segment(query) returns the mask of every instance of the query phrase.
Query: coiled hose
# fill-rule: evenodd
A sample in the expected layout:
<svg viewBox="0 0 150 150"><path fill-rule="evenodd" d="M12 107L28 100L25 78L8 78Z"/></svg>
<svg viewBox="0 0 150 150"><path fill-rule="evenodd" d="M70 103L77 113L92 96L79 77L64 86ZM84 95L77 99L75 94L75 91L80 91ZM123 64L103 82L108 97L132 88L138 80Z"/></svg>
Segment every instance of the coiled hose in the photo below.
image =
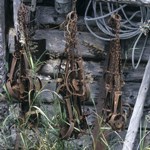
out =
<svg viewBox="0 0 150 150"><path fill-rule="evenodd" d="M122 17L120 33L119 34L120 39L127 39L132 38L137 36L137 38L134 44L133 43L132 54L132 65L134 69L137 69L140 63L148 38L148 34L150 27L149 18L150 20L150 8L148 7L137 6L138 10L137 10L130 15L126 13L125 9L127 6L127 4L118 4L118 6L117 7L114 3L104 2L106 3L99 2L95 0L89 0L89 2L86 9L85 14L84 20L88 30L92 33L91 34L98 38L98 39L106 41L110 41L114 39L115 37L115 33L114 35L113 30L109 25L109 19L112 14L117 13ZM136 47L140 39L144 34L146 36L145 39L141 52L139 59L136 65L134 59L135 59L134 55L136 48ZM90 21L95 22L98 28L103 34L98 34L93 31L92 30L89 24ZM89 10L89 7L92 5L93 16L89 16L87 15ZM138 20L135 18L139 18L140 16L140 20Z"/></svg>

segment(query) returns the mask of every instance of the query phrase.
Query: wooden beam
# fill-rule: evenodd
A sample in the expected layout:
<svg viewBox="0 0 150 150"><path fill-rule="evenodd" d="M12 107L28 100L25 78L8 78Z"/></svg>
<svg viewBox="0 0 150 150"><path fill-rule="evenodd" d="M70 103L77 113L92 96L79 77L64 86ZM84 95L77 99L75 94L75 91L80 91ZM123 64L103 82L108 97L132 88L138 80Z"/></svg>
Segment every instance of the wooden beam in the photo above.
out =
<svg viewBox="0 0 150 150"><path fill-rule="evenodd" d="M66 17L66 15L65 14L61 14L61 15L55 12L57 11L53 8L55 7L49 6L37 6L36 17L37 24L48 24L59 25L65 21ZM78 19L77 25L80 26L84 26L86 28L84 21L84 17L83 16L79 16ZM95 26L96 26L95 22L89 22L90 25Z"/></svg>
<svg viewBox="0 0 150 150"><path fill-rule="evenodd" d="M5 0L1 0L0 5L0 92L2 92L2 88L5 81L6 69L5 64L6 66L5 58L6 60L6 52L5 37L5 2L6 2Z"/></svg>
<svg viewBox="0 0 150 150"><path fill-rule="evenodd" d="M125 139L124 143L123 148L122 150L130 150L128 149L132 150L134 146L135 139L137 134L140 122L143 112L143 109L147 94L149 89L150 81L150 58L149 56L149 60L145 69L144 75L143 78L138 94L136 102L134 108L132 116L130 120L130 122L127 133Z"/></svg>
<svg viewBox="0 0 150 150"><path fill-rule="evenodd" d="M137 44L135 51L134 57L135 59L135 65L136 63L139 58L141 54L141 51L143 47L145 40L146 36L142 36L138 43ZM128 45L127 46L125 50L127 53L127 60L131 60L132 58L132 50L135 39L133 38L130 40L126 40L126 42L124 44ZM146 62L148 61L150 53L149 49L150 45L150 39L148 38L145 48L145 49L142 56L141 63L142 61Z"/></svg>
<svg viewBox="0 0 150 150"><path fill-rule="evenodd" d="M85 58L95 59L100 61L102 57L103 60L107 52L104 52L106 42L103 41L98 39L92 35L88 32L78 32L77 36L78 40L78 49L82 56ZM47 29L43 30L36 30L34 37L33 35L33 40L38 40L45 39L46 41L46 50L47 50L51 53L57 53L61 54L64 52L65 44L64 32L59 30L54 30ZM12 27L9 31L9 35L8 44L10 49L10 53L13 53L14 51L14 38L15 32L13 28ZM148 61L148 57L150 54L149 48L150 46L150 40L148 40L147 43L145 50L143 54L141 62L146 62ZM135 62L138 60L141 52L141 46L143 45L144 39L142 38L139 44L138 49L136 49L135 54ZM125 49L126 50L128 54L126 62L127 61L131 61L132 57L132 53L131 44L134 44L130 42L130 44L129 50ZM124 55L122 55L122 57L125 61ZM40 50L43 51L44 51L44 49ZM127 43L128 45L129 43L129 42ZM132 41L134 40L129 40Z"/></svg>
<svg viewBox="0 0 150 150"><path fill-rule="evenodd" d="M101 57L104 53L105 42L102 41L94 37L90 33L84 32L78 32L77 36L78 40L78 44L77 47L80 55L81 54L83 57L88 58L96 58L100 60ZM55 30L36 30L35 35L34 34L33 40L37 40L46 39L46 50L48 50L50 54L56 53L57 54L61 54L64 52L65 46L65 42L64 33L63 31ZM14 38L15 32L13 28L12 27L9 31L9 35L8 44L10 49L10 53L13 53L14 51ZM41 49L41 51L45 52L45 49Z"/></svg>
<svg viewBox="0 0 150 150"><path fill-rule="evenodd" d="M132 64L131 63L127 63L123 65L123 73L125 82L133 82L140 83L142 80L146 64L147 63L141 63L137 69L133 69Z"/></svg>
<svg viewBox="0 0 150 150"><path fill-rule="evenodd" d="M23 0L23 2L30 2L31 4L31 0ZM37 0L38 3L42 3L44 1L42 0ZM12 1L14 0L10 0Z"/></svg>
<svg viewBox="0 0 150 150"><path fill-rule="evenodd" d="M92 76L94 77L98 77L102 76L103 72L102 66L100 62L86 61L83 62L86 75L89 76L91 75L92 78ZM54 75L56 78L58 71L58 69L57 69L60 63L60 59L55 59L51 60L48 60L45 65L42 66L39 72L41 72L39 73L45 76L50 76L51 74L52 78Z"/></svg>
<svg viewBox="0 0 150 150"><path fill-rule="evenodd" d="M18 25L19 27L18 22L18 12L21 2L20 0L13 0L13 18L15 30L16 34L18 30Z"/></svg>
<svg viewBox="0 0 150 150"><path fill-rule="evenodd" d="M140 81L142 80L144 70L143 67L141 67L137 70L129 69L127 74L124 79L125 80L125 84L123 88L123 93L122 97L123 101L128 103L133 107L135 103L140 85ZM85 61L84 62L84 67L86 76L87 76L90 83L90 86L92 90L92 98L97 102L99 97L99 93L100 89L99 89L101 85L98 83L94 83L100 78L103 76L103 67L101 62ZM39 72L39 74L43 75L44 76L49 76L53 78L56 77L58 72L57 73L56 67L60 64L60 60L58 59L54 59L56 60L48 60L45 65L42 66ZM146 108L150 107L150 96L149 91L144 107ZM130 79L130 80L128 79L129 77ZM137 73L138 72L140 73Z"/></svg>
<svg viewBox="0 0 150 150"><path fill-rule="evenodd" d="M145 69L146 64L141 64L138 69L134 70L132 67L131 63L127 63L125 67L123 67L123 76L125 83L126 81L125 86L125 88L127 84L128 85L132 86L133 85L132 89L133 87L134 89L134 83L139 89L139 84L142 80L144 72L144 67ZM103 69L106 69L102 66L104 65L103 61L100 60L99 62L91 61L84 61L85 72L88 74L92 74L96 77L102 76L103 72ZM53 60L48 60L47 59L46 64L43 65L40 71L40 73L46 76L47 75L51 75L53 72L53 75L56 71L55 70L56 66L58 66L60 62L60 60L58 59L51 59ZM137 89L136 90L137 92Z"/></svg>
<svg viewBox="0 0 150 150"><path fill-rule="evenodd" d="M123 4L121 3L126 4L138 5L143 6L149 6L150 2L150 0L97 0L95 1L108 2L119 3Z"/></svg>
<svg viewBox="0 0 150 150"><path fill-rule="evenodd" d="M99 66L102 64L90 61L86 62L84 60L84 65L86 81L89 85L90 86L91 96L90 96L91 98L89 102L86 103L90 105L93 104L92 99L96 101L98 101L99 97L99 93L100 89L99 88L100 86L98 81L97 81L99 77L102 77L102 71L103 71L101 67ZM56 82L55 80L58 75L58 69L56 69L59 64L60 64L60 60L56 59L58 60L51 60L47 61L46 65L43 66L39 72L39 75L46 76L48 76L54 79L54 80L51 85L51 82L48 87L44 87L46 88L50 88L51 90L55 90L56 88ZM50 87L51 86L53 87Z"/></svg>
<svg viewBox="0 0 150 150"><path fill-rule="evenodd" d="M103 53L104 51L105 42L102 41L96 38L89 33L85 32L78 32L77 35L78 44L77 46L79 53L80 54L85 57L95 57L94 54L94 50L100 53ZM52 52L60 53L64 52L65 46L65 42L64 33L63 31L49 30L37 30L35 36L32 38L36 40L41 39L46 39L46 49L50 51L48 52L54 51Z"/></svg>
<svg viewBox="0 0 150 150"><path fill-rule="evenodd" d="M129 103L133 108L136 102L137 97L140 86L140 85L139 81L138 83L134 82L126 82L126 83L123 88L123 92L122 99L124 102ZM150 88L145 102L144 105L145 108L150 108Z"/></svg>

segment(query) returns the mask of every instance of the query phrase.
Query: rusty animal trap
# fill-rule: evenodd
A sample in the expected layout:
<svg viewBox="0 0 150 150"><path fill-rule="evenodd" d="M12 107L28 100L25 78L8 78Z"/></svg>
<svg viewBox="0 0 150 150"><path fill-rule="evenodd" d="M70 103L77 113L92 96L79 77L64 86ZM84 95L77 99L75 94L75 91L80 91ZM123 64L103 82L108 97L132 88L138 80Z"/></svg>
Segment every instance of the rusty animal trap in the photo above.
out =
<svg viewBox="0 0 150 150"><path fill-rule="evenodd" d="M65 34L66 42L65 51L64 53L66 57L66 61L65 62L61 62L60 69L62 73L60 74L59 78L61 78L60 82L58 83L57 92L62 95L64 100L62 104L62 111L65 111L66 113L68 125L64 126L61 131L61 136L63 139L67 139L73 135L77 135L79 132L74 129L77 128L81 131L86 128L87 124L86 123L86 119L83 113L82 107L82 103L88 99L88 95L89 91L86 84L85 79L84 73L83 62L82 57L78 54L77 45L76 32L77 34L77 16L76 11L74 6L73 12L72 10L66 17ZM63 65L65 65L65 69L63 69Z"/></svg>
<svg viewBox="0 0 150 150"><path fill-rule="evenodd" d="M26 5L21 2L20 6L19 7L17 15L18 27L16 33L17 31L15 38L15 51L13 55L10 71L6 85L8 91L12 98L13 98L21 104L21 115L24 119L28 113L30 106L34 103L33 101L34 95L36 91L41 89L42 85L40 79L32 74L32 70L31 63L32 59L30 43L31 43L31 27L29 23L30 21L30 13ZM31 121L33 124L36 119L36 113L31 115Z"/></svg>
<svg viewBox="0 0 150 150"><path fill-rule="evenodd" d="M109 21L113 29L113 31L116 36L110 43L110 48L108 57L107 62L107 66L106 71L104 76L106 93L106 98L104 102L104 106L103 113L105 121L110 124L111 127L115 130L121 130L124 128L126 120L126 117L122 107L123 106L121 96L122 98L122 91L123 81L121 69L121 48L119 35L120 25L121 18L119 14L114 14Z"/></svg>

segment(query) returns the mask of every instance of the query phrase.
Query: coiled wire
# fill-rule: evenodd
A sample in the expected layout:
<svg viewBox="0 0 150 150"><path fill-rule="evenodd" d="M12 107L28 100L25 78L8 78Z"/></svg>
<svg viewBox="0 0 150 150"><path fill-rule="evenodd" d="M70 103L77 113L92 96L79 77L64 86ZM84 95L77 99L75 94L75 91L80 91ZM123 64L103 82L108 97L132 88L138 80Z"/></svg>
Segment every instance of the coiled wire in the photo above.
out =
<svg viewBox="0 0 150 150"><path fill-rule="evenodd" d="M150 27L150 23L148 22L150 18L150 8L148 7L143 7L141 6L137 7L138 9L130 15L125 12L125 8L127 7L127 4L118 4L118 6L117 7L114 3L104 2L106 3L99 2L95 0L89 0L89 2L86 9L85 14L84 20L88 30L92 33L91 34L98 38L98 39L106 41L110 41L114 39L115 39L115 33L114 35L113 30L109 24L109 19L112 14L117 13L122 17L121 23L121 27L119 35L120 39L127 39L132 38L137 36L137 38L134 44L133 43L132 58L132 65L134 69L137 69L141 60L148 38L148 34ZM136 65L135 66L134 55L136 48L136 47L139 41L144 34L146 36L145 39L141 53L139 57L139 59ZM103 34L100 35L92 31L89 24L90 20L91 22L95 22L98 28ZM88 16L87 14L91 5L92 5L93 15L94 16ZM137 18L140 18L140 20L137 20ZM104 12L104 8L105 6L105 10Z"/></svg>

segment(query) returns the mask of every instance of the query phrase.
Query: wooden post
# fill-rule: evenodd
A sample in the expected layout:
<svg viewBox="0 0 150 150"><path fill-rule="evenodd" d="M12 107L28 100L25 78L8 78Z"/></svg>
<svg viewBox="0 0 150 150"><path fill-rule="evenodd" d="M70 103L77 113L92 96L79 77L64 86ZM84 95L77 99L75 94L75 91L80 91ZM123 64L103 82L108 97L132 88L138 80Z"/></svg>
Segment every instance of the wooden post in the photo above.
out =
<svg viewBox="0 0 150 150"><path fill-rule="evenodd" d="M6 57L5 59L6 55L6 51L5 40L5 0L1 0L0 5L0 94L3 90L2 88L5 81L6 69L5 65L6 63L5 61Z"/></svg>
<svg viewBox="0 0 150 150"><path fill-rule="evenodd" d="M13 0L13 15L14 25L16 33L17 34L19 24L18 26L18 17L17 13L18 15L18 10L20 6L21 0Z"/></svg>
<svg viewBox="0 0 150 150"><path fill-rule="evenodd" d="M144 74L140 88L138 94L136 102L134 108L132 116L130 120L130 121L127 133L125 139L124 143L123 148L122 150L132 150L134 145L135 140L138 130L141 118L143 114L143 110L144 104L146 98L150 83L150 56L148 62L149 63L147 63Z"/></svg>

